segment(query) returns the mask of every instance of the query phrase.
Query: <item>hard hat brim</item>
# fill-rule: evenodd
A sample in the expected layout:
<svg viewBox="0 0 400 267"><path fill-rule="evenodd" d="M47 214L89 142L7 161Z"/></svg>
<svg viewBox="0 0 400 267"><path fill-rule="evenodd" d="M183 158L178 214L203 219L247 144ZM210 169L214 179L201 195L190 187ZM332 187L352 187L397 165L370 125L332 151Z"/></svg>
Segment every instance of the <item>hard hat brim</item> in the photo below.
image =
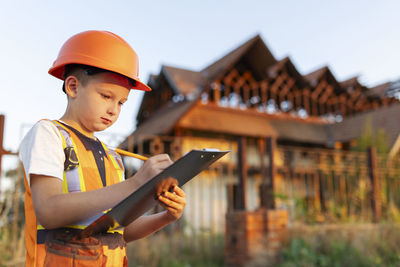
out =
<svg viewBox="0 0 400 267"><path fill-rule="evenodd" d="M71 64L77 64L79 63L71 62L69 63L56 66L58 67L53 67L49 69L48 73L53 76L61 80L64 80L63 74L64 75L65 66ZM129 89L133 89L145 91L152 91L152 90L149 86L142 82L138 79L133 77L130 77L121 73L117 73L123 76L133 80L136 82L135 86L133 86ZM103 67L106 71L115 72L115 71L110 70L106 69Z"/></svg>

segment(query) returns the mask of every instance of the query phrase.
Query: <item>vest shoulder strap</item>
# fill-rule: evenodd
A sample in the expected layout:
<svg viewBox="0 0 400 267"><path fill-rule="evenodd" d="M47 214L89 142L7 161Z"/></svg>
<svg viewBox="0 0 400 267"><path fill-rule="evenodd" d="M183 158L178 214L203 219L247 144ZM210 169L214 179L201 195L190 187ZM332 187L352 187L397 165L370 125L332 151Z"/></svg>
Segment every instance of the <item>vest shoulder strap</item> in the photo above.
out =
<svg viewBox="0 0 400 267"><path fill-rule="evenodd" d="M59 131L63 140L63 148L65 156L64 166L63 193L74 192L82 192L86 191L85 185L80 164L79 163L79 155L76 153L77 149L75 144L67 128L57 121L53 120L50 120L57 128Z"/></svg>

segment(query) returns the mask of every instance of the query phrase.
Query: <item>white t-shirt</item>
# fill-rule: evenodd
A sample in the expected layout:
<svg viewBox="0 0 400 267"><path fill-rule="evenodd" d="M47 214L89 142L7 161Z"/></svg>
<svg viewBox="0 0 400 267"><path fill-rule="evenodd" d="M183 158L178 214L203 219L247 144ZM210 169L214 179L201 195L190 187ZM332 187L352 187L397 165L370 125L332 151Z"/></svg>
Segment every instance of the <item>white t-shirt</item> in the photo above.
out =
<svg viewBox="0 0 400 267"><path fill-rule="evenodd" d="M26 135L20 144L19 155L24 167L25 173L28 179L28 184L30 184L29 174L43 175L55 177L63 180L64 165L65 157L64 150L63 152L62 138L60 133L56 126L51 122L47 120L41 120L34 125Z"/></svg>

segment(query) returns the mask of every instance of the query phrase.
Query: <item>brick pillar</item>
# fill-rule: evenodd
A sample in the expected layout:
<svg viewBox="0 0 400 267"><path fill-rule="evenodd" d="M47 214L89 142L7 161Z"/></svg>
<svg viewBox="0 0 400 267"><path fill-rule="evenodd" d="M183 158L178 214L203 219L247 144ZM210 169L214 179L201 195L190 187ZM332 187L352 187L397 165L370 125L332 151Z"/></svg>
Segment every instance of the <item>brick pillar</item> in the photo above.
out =
<svg viewBox="0 0 400 267"><path fill-rule="evenodd" d="M261 209L256 211L242 211L238 210L229 212L226 216L225 256L225 266L234 267L238 267L247 266L253 264L257 266L272 266L277 260L282 246L282 242L286 234L288 221L288 214L287 210L271 210Z"/></svg>

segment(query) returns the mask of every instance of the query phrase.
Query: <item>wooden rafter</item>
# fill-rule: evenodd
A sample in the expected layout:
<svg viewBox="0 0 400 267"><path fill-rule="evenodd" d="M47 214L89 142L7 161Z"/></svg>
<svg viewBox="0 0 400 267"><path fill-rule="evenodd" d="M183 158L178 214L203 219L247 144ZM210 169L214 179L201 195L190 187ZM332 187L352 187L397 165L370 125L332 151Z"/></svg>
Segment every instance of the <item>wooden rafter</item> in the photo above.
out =
<svg viewBox="0 0 400 267"><path fill-rule="evenodd" d="M381 99L369 97L363 93L366 92L359 83L354 83L351 89L345 88L340 88L339 84L334 78L326 74L320 76L313 86L300 86L297 79L289 74L285 66L275 71L273 78L269 77L257 82L250 72L246 71L242 73L233 68L218 80L214 82L212 94L209 98L218 103L223 96L228 100L232 92L236 93L240 98L240 102L250 108L255 108L259 105L267 106L269 100L273 100L279 109L282 101L289 101L292 105L289 110L281 110L287 112L294 110L304 109L309 116L336 115L340 114L344 117L350 115L363 111L388 105L394 102L393 100L384 98ZM258 103L251 101L253 97L258 97L259 101Z"/></svg>

